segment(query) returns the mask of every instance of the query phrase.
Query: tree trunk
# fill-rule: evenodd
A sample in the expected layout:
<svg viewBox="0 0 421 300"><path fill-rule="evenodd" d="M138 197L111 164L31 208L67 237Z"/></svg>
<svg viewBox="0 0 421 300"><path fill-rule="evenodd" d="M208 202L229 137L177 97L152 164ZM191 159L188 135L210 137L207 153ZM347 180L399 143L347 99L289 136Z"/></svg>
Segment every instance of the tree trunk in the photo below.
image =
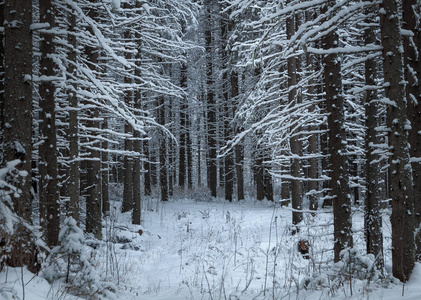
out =
<svg viewBox="0 0 421 300"><path fill-rule="evenodd" d="M308 196L309 202L309 209L316 211L318 208L318 204L320 189L320 185L317 180L319 177L319 158L315 157L320 153L318 145L318 141L319 135L315 133L311 133L309 137L308 142L309 143L308 150L310 156L309 160L309 164L308 175L309 179L307 191L306 195ZM315 64L315 58L310 53L306 53L306 76L310 76L316 71ZM306 94L309 96L307 96L310 101L316 98L314 85L316 84L316 80L312 78L308 81ZM313 19L313 13L309 11L305 13L306 22L311 22ZM309 127L310 132L318 131L319 127L313 125ZM313 104L309 109L310 114L314 113L317 104Z"/></svg>
<svg viewBox="0 0 421 300"><path fill-rule="evenodd" d="M212 12L211 7L212 1L209 0L205 1L206 13L206 25L204 36L205 36L206 52L206 68L207 110L207 135L208 157L208 182L211 192L212 197L217 197L217 160L216 149L217 145L216 140L216 111L214 93L213 78L212 49L214 46L212 42Z"/></svg>
<svg viewBox="0 0 421 300"><path fill-rule="evenodd" d="M9 162L20 160L16 168L19 173L13 171L5 180L17 189L20 193L11 193L10 195L13 205L13 211L31 225L32 204L31 189L32 137L32 33L30 29L32 22L32 1L21 1L5 0L4 5L4 38L3 42L4 70L3 115L3 133L3 158L2 167L6 167ZM19 224L16 229L8 245L10 255L5 264L14 267L27 265L29 270L35 272L37 271L35 246L31 239L31 234L23 225Z"/></svg>
<svg viewBox="0 0 421 300"><path fill-rule="evenodd" d="M143 151L143 155L145 159L143 166L145 172L143 176L144 176L144 192L145 196L150 196L151 194L151 176L152 170L150 164L149 146L149 142L147 141L143 141L142 149Z"/></svg>
<svg viewBox="0 0 421 300"><path fill-rule="evenodd" d="M281 186L281 198L284 203L286 202L290 203L289 202L291 199L291 194L290 181L286 179L282 179Z"/></svg>
<svg viewBox="0 0 421 300"><path fill-rule="evenodd" d="M152 190L152 186L157 186L158 182L158 158L155 152L150 152L149 155L150 159L149 168L150 172L150 176L151 192ZM153 147L152 150L155 150ZM152 146L155 147L155 145Z"/></svg>
<svg viewBox="0 0 421 300"><path fill-rule="evenodd" d="M80 179L78 158L79 156L78 109L78 99L76 94L77 84L73 81L69 84L71 87L68 93L70 109L69 114L69 128L68 132L69 142L69 179L68 190L70 199L69 202L67 214L75 219L79 226L80 221L79 214ZM69 33L67 39L70 46L67 59L72 63L68 63L68 73L76 77L76 61L77 55L76 51L77 45L77 40L75 35L70 33L75 33L76 21L75 11L71 10L68 14L68 29Z"/></svg>
<svg viewBox="0 0 421 300"><path fill-rule="evenodd" d="M135 224L140 225L142 216L141 179L142 174L141 171L141 160L140 155L142 152L142 147L141 134L139 131L135 130L133 134L134 139L133 144L133 150L137 156L134 157L133 166L133 206L132 223ZM141 53L142 47L142 38L140 32L136 30L135 34L135 38L139 48L135 58L136 60L135 78L136 88L134 99L134 106L135 110L142 110L142 100L141 79L141 61L142 57ZM136 8L140 8L142 5L140 1L136 1Z"/></svg>
<svg viewBox="0 0 421 300"><path fill-rule="evenodd" d="M265 193L264 173L263 160L262 154L260 150L259 151L260 146L256 152L255 153L259 156L255 158L254 173L254 178L256 185L256 199L260 201L264 199Z"/></svg>
<svg viewBox="0 0 421 300"><path fill-rule="evenodd" d="M4 90L4 75L5 77L4 68L4 30L0 32L0 91L5 91ZM3 139L4 133L3 134L5 122L3 112L4 110L4 93L2 92L0 94L0 151L2 154L4 150L3 147ZM0 4L0 24L4 24L4 3L3 0ZM0 166L3 166L3 162L4 158L3 155L0 155Z"/></svg>
<svg viewBox="0 0 421 300"><path fill-rule="evenodd" d="M187 158L187 171L188 185L188 189L191 190L193 186L193 160L192 145L192 141L190 133L191 129L191 123L192 125L191 119L188 112L186 114L186 140L187 146L186 144Z"/></svg>
<svg viewBox="0 0 421 300"><path fill-rule="evenodd" d="M330 152L329 148L328 133L322 133L320 136L320 142L321 152L323 157L321 161L321 165L322 175L325 176L330 177L331 167L331 160L329 156ZM324 180L322 184L323 192L323 202L322 207L324 208L333 206L333 199L331 185L331 180ZM321 124L320 126L321 131L327 131L329 127L325 124ZM326 107L324 107L324 111L327 111Z"/></svg>
<svg viewBox="0 0 421 300"><path fill-rule="evenodd" d="M376 152L376 145L380 144L378 133L375 129L379 124L380 115L378 97L376 89L370 89L365 92L365 106L366 126L367 130L365 139L366 159L366 181L367 187L366 191L364 220L367 251L375 256L377 270L382 270L384 265L383 254L382 215L381 212L381 192L380 188L382 179L381 176L379 161L379 156ZM371 58L366 60L365 65L365 83L368 87L376 85L377 71L376 73L377 63L375 59ZM374 28L368 26L364 32L365 45L376 44L376 37ZM368 10L367 23L374 17L374 9Z"/></svg>
<svg viewBox="0 0 421 300"><path fill-rule="evenodd" d="M42 81L39 85L40 102L39 100L40 114L39 119L40 138L42 142L39 148L39 169L42 177L40 182L39 191L40 210L46 214L42 216L41 222L46 232L46 237L47 245L51 247L58 245L58 236L60 228L59 219L60 214L57 161L57 142L55 114L55 86L53 82L49 80L47 81ZM40 71L40 75L47 78L55 76L54 63L51 56L55 51L52 34L40 33L41 42L40 49L41 50ZM54 10L50 0L40 0L39 7L40 23L50 23L50 28L54 28L55 24Z"/></svg>
<svg viewBox="0 0 421 300"><path fill-rule="evenodd" d="M167 165L168 179L168 193L169 197L173 197L173 187L176 175L175 164L175 160L173 159L174 155L174 145L171 140L167 140L167 149L168 149L167 153L168 167ZM172 118L170 115L169 119L171 120ZM168 111L170 110L169 108Z"/></svg>
<svg viewBox="0 0 421 300"><path fill-rule="evenodd" d="M106 150L101 153L101 193L102 211L103 216L110 216L110 210L109 187L109 154ZM109 150L109 143L107 140L103 140L101 144L102 149ZM106 117L102 123L102 128L106 130L108 129L108 122Z"/></svg>
<svg viewBox="0 0 421 300"><path fill-rule="evenodd" d="M319 183L317 180L319 177L319 165L318 158L313 156L319 155L318 142L318 136L314 133L309 136L309 154L314 157L309 158L309 171L308 175L310 179L308 186L308 190L307 194L309 199L309 209L316 211L318 208L318 203ZM307 69L309 73L314 72L313 61L313 57L308 54L306 58L307 64ZM310 97L314 97L314 81L312 78L308 83L307 93ZM310 126L310 131L316 131L318 128L315 126ZM315 104L310 107L310 113L313 113L315 108ZM306 20L309 21L309 19Z"/></svg>
<svg viewBox="0 0 421 300"><path fill-rule="evenodd" d="M167 143L165 133L161 131L160 138L159 159L160 173L159 171L160 177L159 175L160 181L160 189L161 201L165 202L169 200L168 181L168 175L167 152ZM158 117L158 121L160 125L165 126L165 103L164 98L162 95L159 99Z"/></svg>
<svg viewBox="0 0 421 300"><path fill-rule="evenodd" d="M197 183L198 187L201 187L202 185L202 169L201 165L202 163L201 159L202 145L202 137L199 136L197 139L197 149L198 147L197 156ZM197 132L203 132L201 129L200 121L199 122L197 126ZM199 117L199 121L200 119Z"/></svg>
<svg viewBox="0 0 421 300"><path fill-rule="evenodd" d="M186 179L186 160L187 130L187 101L186 97L183 97L180 110L180 134L179 157L179 167L178 169L179 173L178 180L178 184L184 191L186 182L185 177ZM187 88L187 66L184 62L181 67L181 76L180 85L185 91Z"/></svg>
<svg viewBox="0 0 421 300"><path fill-rule="evenodd" d="M123 201L121 211L123 212L127 212L133 209L133 156L125 154L124 159L124 182ZM133 101L133 95L130 87L125 93L125 102L128 107L132 107ZM133 151L133 144L131 138L125 138L124 145L124 149L129 152ZM132 126L126 121L125 124L125 134L132 134L133 132ZM128 42L130 40L131 36L130 32L127 29L124 33L124 41ZM124 79L124 83L128 85L132 85L132 80L130 76L126 76ZM125 53L125 58L129 60L131 59L131 54ZM130 72L128 69L126 72Z"/></svg>
<svg viewBox="0 0 421 300"><path fill-rule="evenodd" d="M234 153L236 177L237 193L237 197L238 201L244 200L244 173L243 175L244 155L243 146L241 142L234 146ZM238 99L239 95L238 80L239 80L238 76L238 72L234 69L232 69L230 74L231 88L231 97L234 103L234 107L237 107L239 101ZM241 129L236 123L233 130L235 135L239 133Z"/></svg>
<svg viewBox="0 0 421 300"><path fill-rule="evenodd" d="M385 95L388 103L387 108L387 119L389 150L391 154L389 162L391 171L390 186L390 197L392 201L392 213L391 217L392 233L392 253L393 275L404 283L408 280L414 267L415 257L415 250L414 235L415 229L414 206L414 197L412 183L412 171L410 163L407 123L408 124L404 85L404 79L401 48L401 33L396 0L383 0L380 17L381 25L381 34L383 50L383 68L385 87Z"/></svg>
<svg viewBox="0 0 421 300"><path fill-rule="evenodd" d="M102 238L102 212L101 208L100 181L100 154L98 150L93 148L100 148L100 141L92 139L89 140L91 148L88 148L89 154L88 159L86 162L86 187L86 232L93 234L95 238L100 239ZM85 51L87 58L90 63L89 65L93 70L97 69L99 52L98 46L86 46ZM87 113L87 119L88 117L87 126L89 128L101 128L98 120L99 114L98 108L91 108ZM88 16L94 20L96 19L97 15L95 10L91 9ZM89 28L90 35L94 35L93 30ZM90 0L91 4L95 2L95 0Z"/></svg>
<svg viewBox="0 0 421 300"><path fill-rule="evenodd" d="M299 211L303 209L303 190L301 178L302 166L300 156L302 156L302 147L300 137L297 133L292 133L293 136L290 139L291 152L293 156L291 160L291 174L293 178L291 181L291 199L293 211L292 212L292 222L294 226L303 221L303 213ZM296 87L297 81L297 69L298 59L294 56L290 56L287 63L288 65L288 103L301 103L300 95L298 95ZM286 28L287 38L290 40L295 31L295 16L293 13L286 19Z"/></svg>
<svg viewBox="0 0 421 300"><path fill-rule="evenodd" d="M141 163L140 158L141 148L141 142L140 140L141 136L138 131L134 131L133 151L138 155L134 157L133 164L133 206L132 223L139 225L141 221L141 183L140 185L141 179ZM138 94L135 100L135 108L140 110L140 101L141 103L140 93L136 93Z"/></svg>
<svg viewBox="0 0 421 300"><path fill-rule="evenodd" d="M344 125L344 102L342 90L342 86L341 65L339 55L335 53L324 54L324 73L326 93L326 101L328 113L329 143L329 147L331 162L331 181L333 200L334 226L334 258L335 262L340 261L340 252L345 249L353 247L351 201L349 193L348 178L348 167L346 153L346 145L342 142L346 140L346 133ZM338 46L339 40L338 35L336 31L331 31L328 35L323 38L323 43L324 49L329 51ZM328 6L332 6L337 2L333 0L328 0ZM325 7L323 13L326 13L328 7Z"/></svg>
<svg viewBox="0 0 421 300"><path fill-rule="evenodd" d="M3 147L3 163L5 167L8 162L18 159L22 162L16 167L25 176L14 176L14 178L10 178L11 184L22 191L19 196L11 194L15 213L29 222L31 221L32 203L30 192L31 184L32 131L32 33L29 28L32 23L32 1L26 1L22 2L18 1L6 0L4 3L4 71L3 118L4 116ZM12 24L19 24L17 27Z"/></svg>
<svg viewBox="0 0 421 300"><path fill-rule="evenodd" d="M223 127L224 143L227 144L232 137L233 131L231 125L231 120L234 118L231 114L231 108L233 105L233 101L230 94L230 83L228 77L228 72L232 71L231 52L226 50L228 43L228 35L231 30L232 25L230 25L228 20L230 12L228 12L223 14L221 20L221 50L223 69L222 77L223 99L224 103L223 104ZM221 172L221 177L223 177L225 200L232 202L233 198L234 162L233 151L232 149L227 153L225 154L223 164L221 164L223 168L223 172Z"/></svg>
<svg viewBox="0 0 421 300"><path fill-rule="evenodd" d="M101 164L99 151L95 149L89 149L90 154L89 158L86 162L86 166L87 172L86 176L87 186L86 191L87 195L86 200L86 232L93 234L95 238L100 239L102 238L102 227L101 223L102 219L101 198L100 190L101 186L100 179L100 168ZM95 120L89 120L86 126L93 128L99 128L99 122ZM99 116L99 111L96 109L88 114L88 118L93 119L97 119ZM96 141L90 145L93 147L99 147L101 142Z"/></svg>
<svg viewBox="0 0 421 300"><path fill-rule="evenodd" d="M411 127L409 131L410 151L411 158L414 158L414 162L412 165L413 172L412 174L413 178L414 194L415 224L416 228L421 226L421 164L419 160L421 157L421 140L420 136L421 130L421 65L420 61L421 37L421 32L419 14L421 11L421 5L419 1L413 0L402 1L403 9L403 22L402 27L407 30L413 32L413 37L404 37L404 58L405 68L406 94L408 109L408 119L411 123ZM417 260L421 260L421 234L418 234L416 238ZM416 11L418 14L416 17Z"/></svg>
<svg viewBox="0 0 421 300"><path fill-rule="evenodd" d="M273 192L273 181L271 173L270 175L270 170L268 166L269 165L265 163L263 166L263 172L264 192L264 197L269 201L274 201Z"/></svg>

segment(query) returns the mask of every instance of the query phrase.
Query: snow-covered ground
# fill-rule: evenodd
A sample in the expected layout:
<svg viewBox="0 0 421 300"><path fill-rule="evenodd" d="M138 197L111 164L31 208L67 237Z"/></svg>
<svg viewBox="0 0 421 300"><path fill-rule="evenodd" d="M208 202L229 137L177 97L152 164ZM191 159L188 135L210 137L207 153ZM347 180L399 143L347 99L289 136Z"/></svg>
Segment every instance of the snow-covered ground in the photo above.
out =
<svg viewBox="0 0 421 300"><path fill-rule="evenodd" d="M332 215L328 210L318 212L314 217L307 213L299 234L291 235L291 209L284 207L279 207L267 202L246 201L239 203L231 203L224 201L204 201L183 199L157 204L150 199L146 199L142 226L129 225L130 215L118 213L118 204L112 215L113 222L104 222L104 237L117 242L98 244L94 259L98 278L106 278L117 286L116 290L107 294L103 299L133 300L138 299L282 299L421 299L421 265L417 264L410 281L404 286L389 276L380 281L373 272L372 281L357 279L365 277L370 273L370 257L362 255L365 247L362 230L363 213L359 211L354 211L354 243L358 251L352 264L347 266L345 271L333 263L333 240ZM15 269L10 268L0 274L0 299L23 299L23 290L27 300L50 299L81 299L65 293L64 285L58 283L51 285L44 279L19 268ZM384 221L386 273L391 269L390 244L390 222ZM297 242L303 238L310 243L310 259L305 259L298 251ZM26 285L22 290L22 280Z"/></svg>

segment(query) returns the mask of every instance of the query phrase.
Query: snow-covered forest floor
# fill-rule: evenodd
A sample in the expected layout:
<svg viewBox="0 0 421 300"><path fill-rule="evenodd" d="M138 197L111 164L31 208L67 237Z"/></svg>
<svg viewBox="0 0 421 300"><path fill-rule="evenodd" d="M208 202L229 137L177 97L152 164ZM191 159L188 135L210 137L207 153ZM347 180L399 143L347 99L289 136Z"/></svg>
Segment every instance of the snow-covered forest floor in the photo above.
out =
<svg viewBox="0 0 421 300"><path fill-rule="evenodd" d="M355 253L349 265L333 264L333 218L330 210L320 210L314 217L307 213L299 234L291 235L291 210L287 207L274 206L272 202L247 200L240 203L231 203L221 200L209 201L208 197L199 193L188 198L173 199L167 203L158 203L152 198L144 199L143 226L130 225L130 215L119 213L120 202L114 200L113 212L110 219L103 223L105 239L102 243L86 241L85 249L94 266L89 275L99 282L109 282L104 291L111 291L98 296L104 299L214 299L344 299L421 299L421 265L417 264L409 282L405 285L387 275L391 271L390 228L388 217L384 218L386 278L381 279L371 268L370 256L364 256L363 223L363 212L356 210L353 216ZM54 284L21 268L6 268L0 275L0 299L26 299L30 300L49 299L90 299L94 296L73 296L69 294L62 280L57 280ZM305 259L298 251L298 240L307 240L310 245L310 259Z"/></svg>

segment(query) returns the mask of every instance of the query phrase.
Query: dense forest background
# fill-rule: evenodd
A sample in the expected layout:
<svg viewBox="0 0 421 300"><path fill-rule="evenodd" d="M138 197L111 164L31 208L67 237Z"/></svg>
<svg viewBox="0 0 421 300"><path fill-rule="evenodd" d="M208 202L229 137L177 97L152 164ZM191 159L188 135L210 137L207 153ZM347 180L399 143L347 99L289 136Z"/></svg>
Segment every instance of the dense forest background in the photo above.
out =
<svg viewBox="0 0 421 300"><path fill-rule="evenodd" d="M122 189L121 212L131 212L132 224L142 225L146 197L155 197L164 202L181 197L208 199L223 198L230 202L248 199L267 200L290 207L292 212L291 234L299 233L304 216L325 208L333 212L334 260L339 262L353 245L352 212L363 209L366 252L374 255L377 270L384 270L382 220L385 210L391 210L393 276L404 282L408 280L421 252L421 105L420 26L421 4L419 0L358 1L354 0L223 0L219 1L205 0L47 0L31 1L3 0L0 4L0 57L0 121L0 216L1 270L6 266L24 266L36 274L59 251L67 251L69 258L79 254L72 246L71 232L79 238L81 233L97 241L103 240L103 223L110 219L110 194Z"/></svg>

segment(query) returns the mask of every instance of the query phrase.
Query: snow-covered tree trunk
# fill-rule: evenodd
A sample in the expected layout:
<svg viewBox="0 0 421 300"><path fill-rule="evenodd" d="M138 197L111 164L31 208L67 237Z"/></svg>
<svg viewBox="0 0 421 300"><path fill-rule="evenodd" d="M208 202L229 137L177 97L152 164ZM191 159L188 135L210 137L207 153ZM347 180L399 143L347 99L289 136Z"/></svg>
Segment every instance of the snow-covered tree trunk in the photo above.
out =
<svg viewBox="0 0 421 300"><path fill-rule="evenodd" d="M193 157L192 140L191 136L192 126L192 119L190 115L190 110L188 106L187 107L188 111L186 114L186 145L187 165L187 186L190 191L193 187Z"/></svg>
<svg viewBox="0 0 421 300"><path fill-rule="evenodd" d="M329 152L328 131L328 126L326 122L320 125L320 130L328 133L320 134L320 143L321 153L323 157L321 161L321 165L322 175L329 177L330 175L330 166L331 160L329 156L330 150ZM332 207L333 202L331 184L331 180L324 180L322 185L323 195L323 201L322 208L328 207ZM326 105L323 105L323 111L326 112ZM318 92L322 92L324 88L320 88Z"/></svg>
<svg viewBox="0 0 421 300"><path fill-rule="evenodd" d="M69 83L68 99L70 108L69 115L68 140L69 138L69 177L68 192L70 197L67 212L68 216L71 216L76 222L78 226L80 221L79 214L80 178L79 169L79 143L78 120L78 98L76 93L77 89L77 85L74 80ZM76 23L76 16L74 11L70 10L68 13L68 31L69 33L67 37L68 43L70 48L67 57L69 62L67 72L75 78L77 77L76 65L77 61L77 53Z"/></svg>
<svg viewBox="0 0 421 300"><path fill-rule="evenodd" d="M17 160L21 160L16 168L18 172L13 172L6 177L6 181L20 192L10 194L13 205L13 211L28 223L32 223L31 217L32 211L31 180L32 136L32 32L30 28L32 21L32 1L26 1L4 0L4 53L4 78L3 105L3 146L2 150L3 157L2 168L8 163ZM8 245L9 256L6 261L9 266L16 267L26 265L30 271L35 272L39 270L36 265L36 254L34 245L31 239L31 233L20 223L15 230Z"/></svg>
<svg viewBox="0 0 421 300"><path fill-rule="evenodd" d="M221 15L221 46L222 64L223 68L222 72L223 108L223 118L224 122L223 125L224 143L228 143L232 136L233 131L232 128L232 116L231 114L233 103L230 93L230 89L229 74L232 68L231 56L231 52L228 48L228 41L229 35L232 29L232 21L228 20L230 12L228 9L228 12ZM233 197L234 163L233 151L231 150L224 155L224 182L225 200L232 202Z"/></svg>
<svg viewBox="0 0 421 300"><path fill-rule="evenodd" d="M208 158L207 164L208 168L207 172L208 176L208 182L211 192L211 197L217 197L217 192L218 179L217 176L217 154L216 150L217 145L216 138L216 113L215 100L213 76L213 48L214 46L212 37L213 27L212 13L213 13L212 7L213 1L206 0L204 6L206 10L205 23L205 30L204 34L205 38L206 60L206 91L207 123L207 136Z"/></svg>
<svg viewBox="0 0 421 300"><path fill-rule="evenodd" d="M303 219L303 213L298 211L303 209L303 190L301 178L302 176L302 165L301 161L302 151L302 147L300 137L296 131L290 139L290 146L292 155L291 162L291 175L293 178L291 181L291 199L293 211L292 212L292 221L293 225L299 224ZM287 58L288 72L288 103L301 103L301 96L297 91L297 86L296 88L297 81L298 57L291 55ZM291 13L286 20L286 30L287 38L290 40L294 33L297 19L294 13Z"/></svg>
<svg viewBox="0 0 421 300"><path fill-rule="evenodd" d="M236 144L234 148L236 178L237 192L237 200L244 200L244 176L243 172L244 158L244 148L242 142ZM231 98L233 99L234 105L232 106L237 107L238 105L239 92L238 79L239 81L238 71L234 68L230 72L231 90ZM235 123L234 128L234 135L238 134L240 130L239 125Z"/></svg>
<svg viewBox="0 0 421 300"><path fill-rule="evenodd" d="M270 167L269 159L270 161L269 155L269 151L266 150L266 155L265 157L266 161L265 161L263 166L264 166L263 180L264 184L264 194L266 199L270 201L274 201L273 184L273 180L272 176L270 172Z"/></svg>
<svg viewBox="0 0 421 300"><path fill-rule="evenodd" d="M176 159L174 159L176 155L176 149L174 141L171 139L167 139L167 154L168 186L168 196L171 197L173 196L174 188L174 183L176 179L177 172L176 163ZM168 109L165 110L166 114L165 116L165 120L175 120L173 111L175 110L174 103L173 99L166 97L168 105ZM175 128L171 125L173 133ZM168 75L171 77L171 74Z"/></svg>
<svg viewBox="0 0 421 300"><path fill-rule="evenodd" d="M178 169L179 173L178 178L178 184L184 191L186 182L186 157L187 135L188 130L187 125L187 116L188 112L187 110L188 106L186 97L183 97L181 101L182 101L179 114L180 122L180 134L179 157L179 165ZM180 72L181 74L180 85L185 91L187 87L187 65L184 63L182 63Z"/></svg>
<svg viewBox="0 0 421 300"><path fill-rule="evenodd" d="M19 195L11 194L15 213L29 222L31 221L32 203L30 191L31 187L32 130L32 32L29 27L32 23L32 1L22 1L6 0L4 4L4 72L3 115L4 121L3 130L3 166L14 160L18 159L22 162L17 166L18 170L22 171L21 176L17 176L10 178L11 184L22 191Z"/></svg>
<svg viewBox="0 0 421 300"><path fill-rule="evenodd" d="M405 68L406 94L408 109L408 119L411 123L411 128L409 131L409 140L411 145L410 152L411 157L414 161L412 165L413 173L413 179L415 206L415 227L421 226L421 135L421 59L420 55L421 45L421 28L420 24L421 8L421 2L416 0L406 0L402 1L403 9L403 29L407 30L408 36L404 36L404 58ZM417 250L417 259L421 260L421 233L416 236Z"/></svg>
<svg viewBox="0 0 421 300"><path fill-rule="evenodd" d="M257 145L256 151L254 153L255 157L254 158L254 179L256 186L256 199L260 201L264 199L265 194L264 185L264 177L263 156L263 151L261 145Z"/></svg>
<svg viewBox="0 0 421 300"><path fill-rule="evenodd" d="M55 46L53 42L53 35L50 33L40 33L41 43L40 48L41 52L40 69L40 78L46 78L39 83L39 93L40 97L39 102L40 112L39 118L41 122L39 124L41 144L39 147L39 170L40 178L39 195L41 222L46 232L46 241L49 246L56 246L58 243L58 236L60 227L59 220L60 209L59 200L59 194L57 162L57 145L55 103L55 85L51 78L55 76L54 64L52 55L55 53ZM40 22L49 24L50 28L54 28L55 24L54 9L50 0L40 0L39 4Z"/></svg>
<svg viewBox="0 0 421 300"><path fill-rule="evenodd" d="M346 138L344 122L344 101L342 87L341 62L339 55L335 52L335 48L338 47L339 38L336 30L331 30L323 39L323 46L327 53L324 56L323 60L327 110L329 114L328 118L329 138L330 166L331 170L330 174L333 199L334 227L334 257L335 261L339 261L340 257L340 252L345 249L353 247L351 204L348 182L348 168L346 152ZM330 0L323 9L322 13L326 13L328 8L335 5L336 1Z"/></svg>
<svg viewBox="0 0 421 300"><path fill-rule="evenodd" d="M106 151L101 152L101 192L102 212L103 216L110 215L110 209L109 188L109 170L110 166L109 162L110 158L110 154ZM106 134L104 139L101 143L102 149L107 150L109 149L109 142ZM108 130L108 121L106 116L102 122L102 129Z"/></svg>
<svg viewBox="0 0 421 300"><path fill-rule="evenodd" d="M143 168L145 172L143 173L144 187L144 192L145 196L147 196L151 195L151 174L152 170L150 162L149 147L149 141L145 139L142 143L142 152L145 159L143 163Z"/></svg>
<svg viewBox="0 0 421 300"><path fill-rule="evenodd" d="M364 220L367 251L375 256L376 262L376 267L381 271L384 265L383 252L382 218L381 209L381 192L380 187L382 181L379 162L379 154L376 154L377 146L380 142L376 129L379 125L380 111L377 89L369 89L376 85L377 71L377 60L374 58L368 58L365 63L365 82L367 89L364 96L365 100L366 132L365 140L366 158L365 172L366 178L366 187L365 210ZM376 44L376 35L374 27L367 27L364 31L364 39L365 45L372 45ZM373 19L375 13L374 8L367 10L367 23Z"/></svg>
<svg viewBox="0 0 421 300"><path fill-rule="evenodd" d="M161 201L165 202L169 200L168 181L168 172L167 151L167 147L166 134L162 131L160 132L159 147L159 167L160 165L159 173L160 193ZM160 125L165 126L165 101L163 96L160 96L158 102L158 121Z"/></svg>
<svg viewBox="0 0 421 300"><path fill-rule="evenodd" d="M308 143L309 141L308 151L310 156L309 161L309 166L308 177L311 179L308 183L308 189L307 193L309 201L309 210L318 210L319 188L319 183L317 180L319 177L319 160L316 156L320 153L318 145L318 140L319 134L313 133L309 136ZM310 53L306 53L306 76L311 76L316 70L314 65L315 59ZM308 82L308 83L306 92L308 96L313 98L308 100L314 100L313 97L315 97L315 87L316 81L312 77ZM310 22L313 18L311 12L306 12L305 15L306 22ZM309 110L310 114L314 112L317 104L313 104ZM313 124L309 129L311 131L317 131L319 128Z"/></svg>
<svg viewBox="0 0 421 300"><path fill-rule="evenodd" d="M390 168L390 186L389 190L392 201L392 213L391 217L392 233L392 253L393 275L404 283L408 280L414 267L415 255L414 233L415 229L414 206L414 198L412 182L412 171L409 152L410 148L408 138L408 131L407 106L405 95L403 64L403 46L401 42L401 32L397 0L383 0L379 10L381 25L381 35L383 50L383 66L385 93L385 102L387 102L387 119L388 137L390 156L389 160Z"/></svg>
<svg viewBox="0 0 421 300"><path fill-rule="evenodd" d="M134 139L133 144L133 151L138 155L134 158L133 165L133 205L132 223L139 225L141 222L141 213L142 215L141 206L142 202L141 179L142 176L141 171L141 160L139 155L142 153L142 147L141 134L139 131L135 130L133 134ZM142 65L141 61L142 57L142 39L141 32L142 24L140 23L140 30L135 32L134 36L137 44L138 50L135 56L136 68L134 72L136 88L134 98L134 106L135 110L140 111L142 110L142 91L140 86L141 84L141 69ZM140 8L142 5L140 1L136 1L136 8Z"/></svg>
<svg viewBox="0 0 421 300"><path fill-rule="evenodd" d="M92 129L91 136L88 140L89 144L88 150L89 154L88 158L85 163L86 169L86 232L93 234L95 238L100 239L102 238L102 215L100 190L101 186L100 178L100 167L101 163L99 149L100 145L100 141L95 138L96 130L100 129L99 116L99 109L96 107L91 107L87 113L87 120L86 124L88 128ZM99 52L99 46L95 45L87 45L85 48L85 54L89 63L89 68L93 71L97 71ZM91 8L87 16L93 20L97 19L97 11ZM88 30L91 35L95 36L92 28L90 26ZM95 0L90 0L91 3L95 3Z"/></svg>
<svg viewBox="0 0 421 300"><path fill-rule="evenodd" d="M123 181L124 187L123 195L122 212L126 212L133 209L133 156L126 154L124 157L124 177ZM125 92L124 101L128 107L132 107L133 101L133 94L132 90L130 86L132 83L132 79L129 68L125 70L127 76L124 77L124 82L127 86L127 90ZM124 150L130 153L133 149L133 145L131 137L126 137L124 141ZM124 130L125 134L132 134L133 132L132 126L126 121L125 123ZM129 29L125 30L123 35L125 44L130 41L131 35ZM129 61L131 59L131 55L129 52L125 52L125 58Z"/></svg>
<svg viewBox="0 0 421 300"><path fill-rule="evenodd" d="M132 223L139 225L141 220L141 165L140 156L139 156L142 151L141 142L141 135L139 131L134 131L133 135L134 139L133 144L133 151L137 154L133 161L133 206ZM135 98L135 103L134 108L140 110L141 108L141 92L137 90ZM141 74L135 74L139 76Z"/></svg>
<svg viewBox="0 0 421 300"><path fill-rule="evenodd" d="M286 179L283 178L281 184L281 199L284 201L290 201L291 199L291 194L290 181ZM283 169L285 170L286 168L284 167Z"/></svg>
<svg viewBox="0 0 421 300"><path fill-rule="evenodd" d="M0 32L0 64L0 91L4 91L4 42L3 44L4 36L4 30L3 30L1 31ZM3 114L4 106L4 92L0 93L0 152L4 153L3 152L3 137L4 123L5 123ZM3 0L0 4L0 24L4 24L4 3ZM0 166L3 166L3 159L4 159L3 155L0 155Z"/></svg>

